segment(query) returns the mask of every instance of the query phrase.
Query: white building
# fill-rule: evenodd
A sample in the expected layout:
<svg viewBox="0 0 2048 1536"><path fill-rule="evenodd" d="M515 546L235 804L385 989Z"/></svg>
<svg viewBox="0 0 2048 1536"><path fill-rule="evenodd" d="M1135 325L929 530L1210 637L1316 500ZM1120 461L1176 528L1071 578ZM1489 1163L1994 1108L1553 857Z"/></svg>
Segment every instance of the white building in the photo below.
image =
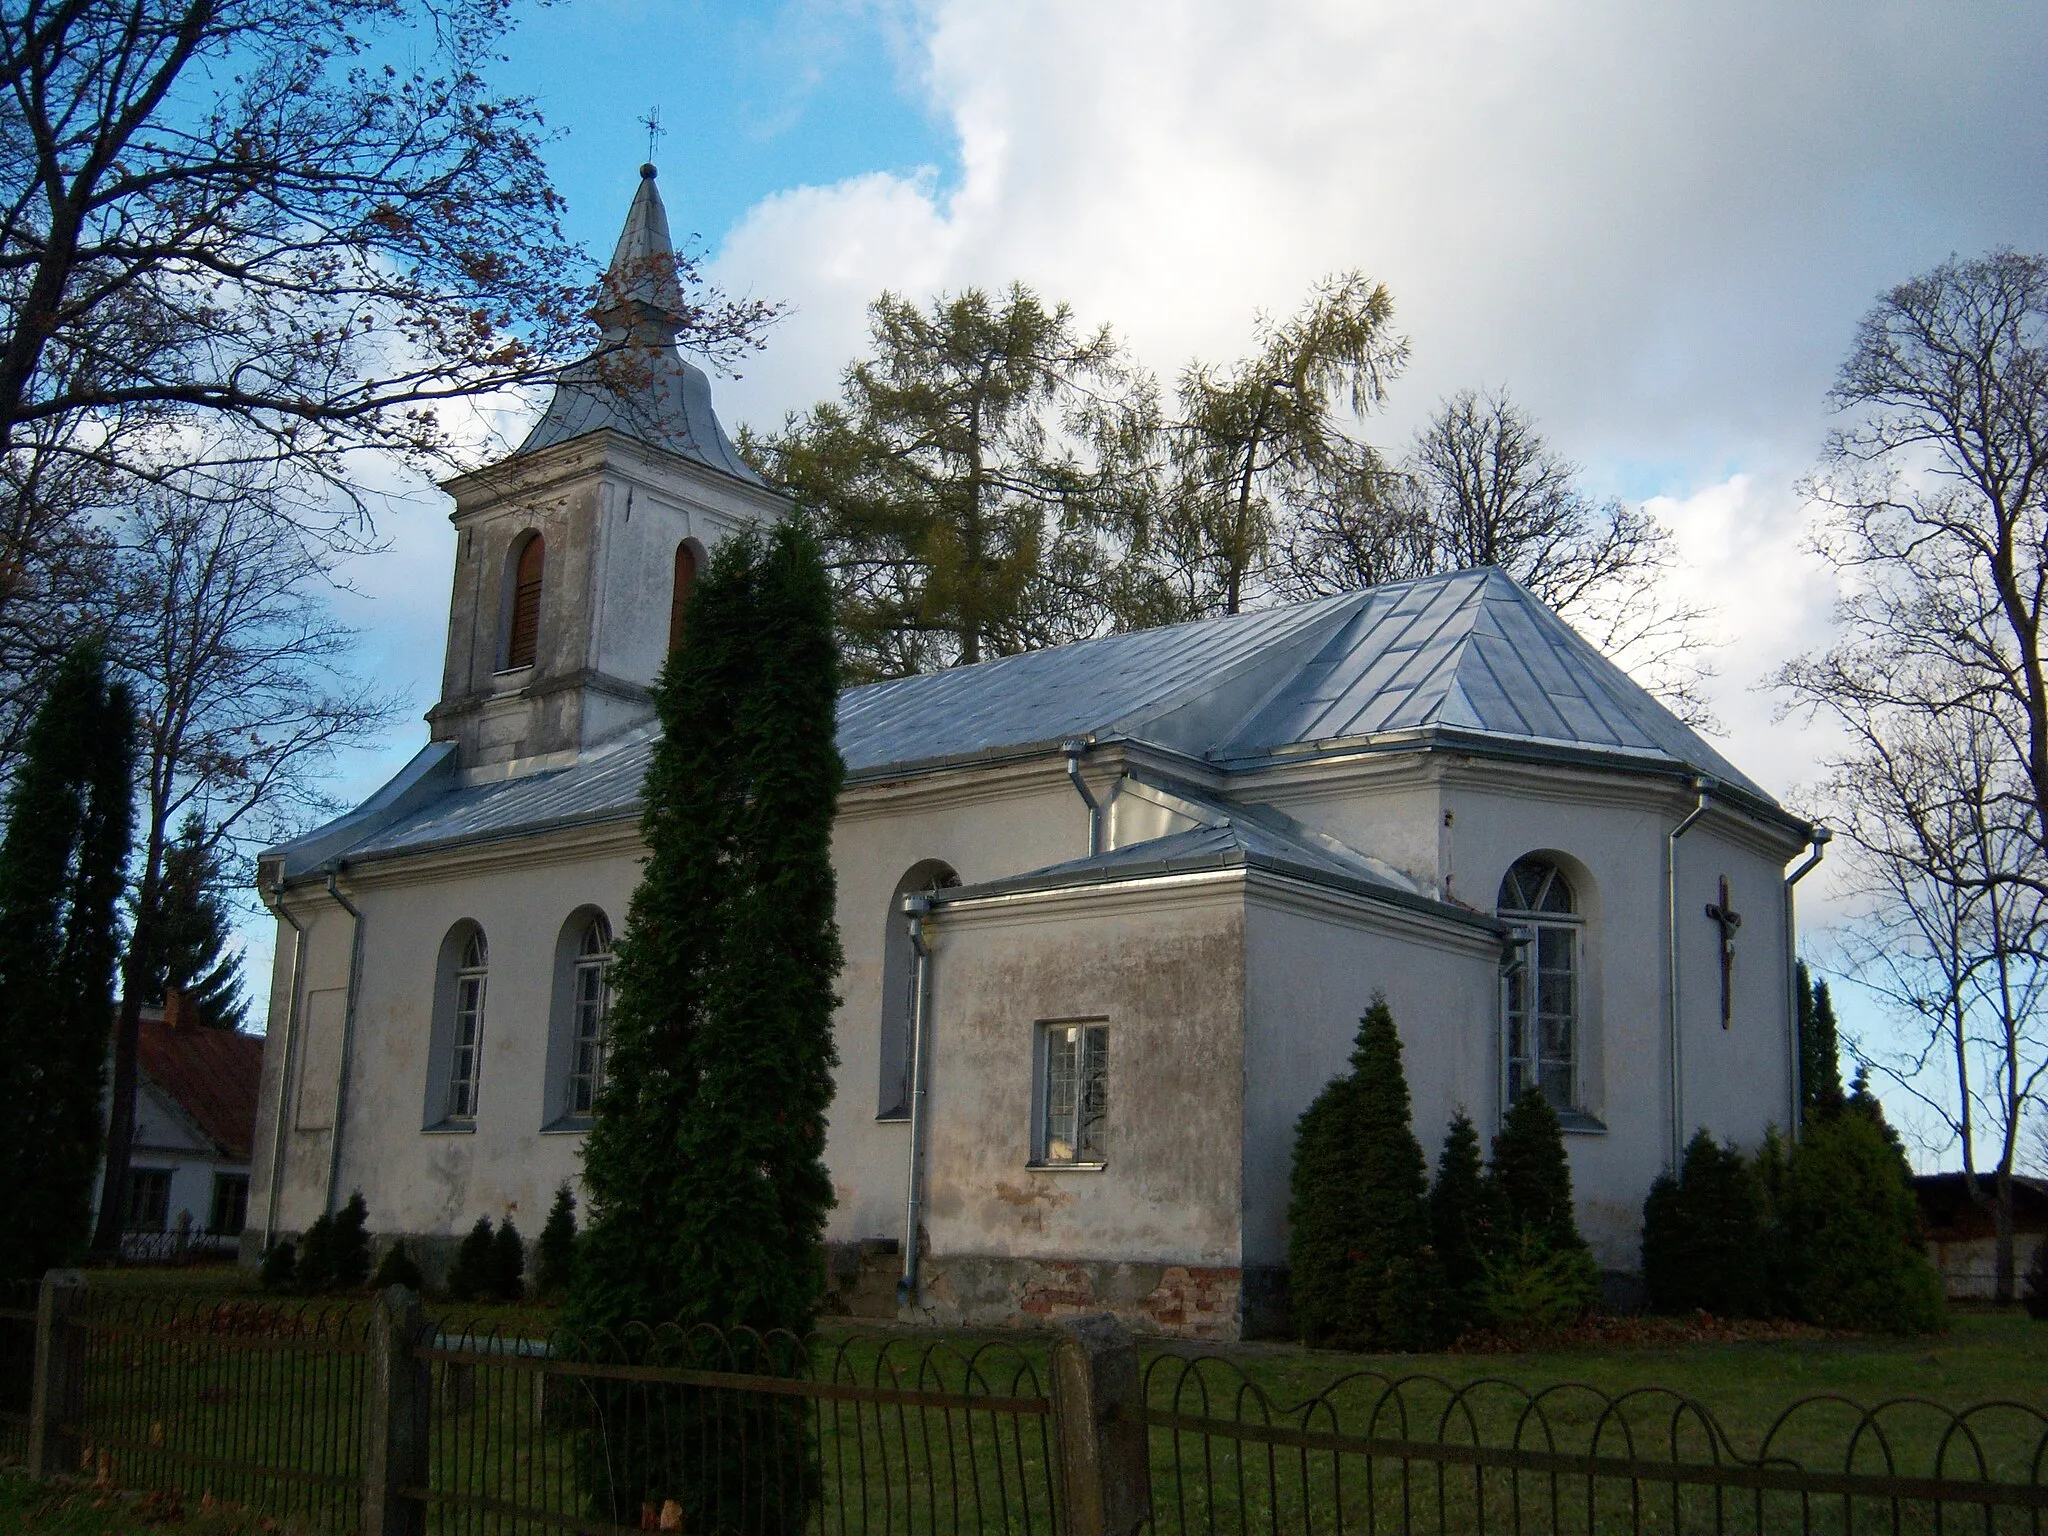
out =
<svg viewBox="0 0 2048 1536"><path fill-rule="evenodd" d="M1794 1113L1790 864L1813 834L1510 579L1485 568L1284 608L1098 640L846 692L838 738L848 771L833 842L842 940L839 1089L829 1130L836 1274L863 1308L896 1310L890 1282L914 1259L903 1315L945 1322L1011 1321L1108 1306L1146 1328L1216 1337L1275 1325L1295 1118L1347 1058L1360 1012L1383 989L1403 1037L1419 1135L1431 1154L1460 1106L1490 1131L1511 1091L1538 1084L1565 1113L1582 1224L1609 1270L1636 1270L1639 1212L1650 1182L1698 1126L1749 1144ZM639 873L638 793L654 734L648 692L703 554L735 528L782 513L719 430L703 375L679 357L665 218L648 171L613 263L612 355L569 376L527 443L499 466L451 482L459 538L444 686L427 748L362 808L263 859L260 880L281 921L251 1229L292 1233L361 1188L376 1232L446 1243L484 1213L535 1228L557 1183L577 1176L590 1090L601 1074L605 960ZM918 1210L911 1213L912 1104L920 1104Z"/></svg>

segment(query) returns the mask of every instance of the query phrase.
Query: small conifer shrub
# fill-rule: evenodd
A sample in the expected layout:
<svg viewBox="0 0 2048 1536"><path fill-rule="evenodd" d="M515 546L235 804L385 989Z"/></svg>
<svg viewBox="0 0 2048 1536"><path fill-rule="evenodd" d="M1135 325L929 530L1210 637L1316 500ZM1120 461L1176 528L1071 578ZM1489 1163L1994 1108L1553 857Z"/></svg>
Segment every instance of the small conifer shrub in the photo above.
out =
<svg viewBox="0 0 2048 1536"><path fill-rule="evenodd" d="M1443 1341L1443 1275L1432 1244L1426 1161L1414 1134L1398 1033L1384 996L1376 994L1357 1031L1350 1075L1333 1084L1302 1119L1290 1220L1306 1223L1309 1241L1293 1253L1296 1276L1305 1262L1311 1273L1310 1311L1296 1314L1304 1336L1366 1349L1422 1350Z"/></svg>
<svg viewBox="0 0 2048 1536"><path fill-rule="evenodd" d="M1455 1334L1472 1321L1483 1304L1487 1259L1501 1240L1501 1223L1495 1208L1495 1192L1486 1177L1478 1135L1471 1119L1461 1110L1454 1117L1446 1135L1430 1196L1431 1230L1445 1281L1446 1333Z"/></svg>
<svg viewBox="0 0 2048 1536"><path fill-rule="evenodd" d="M378 1265L373 1282L373 1288L380 1292L392 1286L401 1286L416 1292L421 1290L424 1282L420 1269L402 1241L396 1241L384 1254Z"/></svg>
<svg viewBox="0 0 2048 1536"><path fill-rule="evenodd" d="M567 1292L572 1278L576 1247L575 1198L567 1181L558 1187L549 1215L536 1244L533 1290L538 1298L557 1301Z"/></svg>
<svg viewBox="0 0 2048 1536"><path fill-rule="evenodd" d="M299 1241L295 1274L297 1290L306 1295L319 1295L334 1289L336 1284L334 1261L334 1219L324 1214L311 1223Z"/></svg>
<svg viewBox="0 0 2048 1536"><path fill-rule="evenodd" d="M289 1240L282 1240L273 1244L263 1255L259 1269L259 1284L266 1292L284 1292L296 1289L297 1252L295 1244Z"/></svg>
<svg viewBox="0 0 2048 1536"><path fill-rule="evenodd" d="M516 1302L524 1297L525 1250L522 1237L509 1216L498 1228L492 1239L488 1278L488 1293L491 1299L502 1302Z"/></svg>
<svg viewBox="0 0 2048 1536"><path fill-rule="evenodd" d="M2044 1237L2035 1247L2034 1254L2023 1280L2022 1301L2029 1316L2037 1320L2048 1321L2048 1237Z"/></svg>
<svg viewBox="0 0 2048 1536"><path fill-rule="evenodd" d="M1946 1320L1942 1286L1922 1244L1908 1166L1889 1126L1852 1099L1846 1112L1811 1123L1787 1160L1774 1216L1780 1230L1776 1244L1785 1253L1785 1285L1794 1312L1805 1320L1825 1327L1902 1334L1939 1330Z"/></svg>
<svg viewBox="0 0 2048 1536"><path fill-rule="evenodd" d="M1686 1149L1678 1176L1660 1175L1645 1204L1642 1249L1644 1278L1653 1310L1670 1313L1703 1311L1723 1318L1763 1317L1770 1309L1763 1203L1754 1168L1733 1146L1720 1145L1702 1128Z"/></svg>
<svg viewBox="0 0 2048 1536"><path fill-rule="evenodd" d="M1577 1229L1569 1163L1558 1113L1539 1089L1531 1087L1512 1102L1495 1139L1488 1181L1503 1236L1486 1261L1487 1279L1481 1312L1485 1321L1508 1332L1557 1327L1577 1319L1596 1305L1600 1297L1599 1272L1586 1242Z"/></svg>
<svg viewBox="0 0 2048 1536"><path fill-rule="evenodd" d="M465 1302L479 1300L489 1295L492 1280L494 1239L493 1224L488 1216L480 1216L460 1245L449 1271L447 1285L452 1299Z"/></svg>
<svg viewBox="0 0 2048 1536"><path fill-rule="evenodd" d="M369 1237L366 1229L367 1207L361 1191L355 1191L334 1219L330 1230L328 1263L333 1289L353 1290L361 1287L369 1277L371 1265Z"/></svg>

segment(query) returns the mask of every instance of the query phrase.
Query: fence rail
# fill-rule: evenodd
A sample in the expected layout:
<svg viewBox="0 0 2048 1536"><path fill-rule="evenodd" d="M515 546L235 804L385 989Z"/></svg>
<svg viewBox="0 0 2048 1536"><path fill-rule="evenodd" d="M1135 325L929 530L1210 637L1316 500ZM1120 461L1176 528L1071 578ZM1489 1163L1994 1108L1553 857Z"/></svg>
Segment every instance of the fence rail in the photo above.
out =
<svg viewBox="0 0 2048 1536"><path fill-rule="evenodd" d="M1623 1393L1352 1371L1300 1402L1279 1403L1235 1361L1213 1354L1161 1352L1142 1364L1129 1336L1100 1320L981 1344L905 1334L801 1339L664 1326L534 1337L427 1315L402 1291L363 1304L204 1302L87 1289L75 1276L51 1276L37 1294L0 1286L0 1433L36 1475L87 1468L129 1488L179 1488L331 1531L613 1535L652 1528L768 1536L1048 1532L1054 1536L1386 1532L1607 1533L1960 1532L2048 1534L2048 1410L2010 1401L1956 1410L1914 1399L1863 1407L1834 1396L1804 1399L1743 1444L1696 1400L1654 1387Z"/></svg>

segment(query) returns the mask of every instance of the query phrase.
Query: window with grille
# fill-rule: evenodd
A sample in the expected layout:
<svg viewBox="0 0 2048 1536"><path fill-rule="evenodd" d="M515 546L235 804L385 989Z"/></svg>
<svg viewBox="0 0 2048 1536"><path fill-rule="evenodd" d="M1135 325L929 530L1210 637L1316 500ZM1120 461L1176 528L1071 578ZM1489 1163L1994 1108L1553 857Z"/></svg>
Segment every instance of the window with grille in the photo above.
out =
<svg viewBox="0 0 2048 1536"><path fill-rule="evenodd" d="M1497 911L1523 938L1505 981L1506 1089L1509 1102L1536 1086L1560 1112L1578 1108L1578 1063L1580 1027L1580 953L1583 923L1576 912L1573 892L1563 873L1552 863L1532 856L1517 861L1502 882Z"/></svg>
<svg viewBox="0 0 2048 1536"><path fill-rule="evenodd" d="M683 543L675 550L668 648L673 653L681 644L688 601L697 571L696 558L689 545Z"/></svg>
<svg viewBox="0 0 2048 1536"><path fill-rule="evenodd" d="M1043 1112L1038 1159L1047 1164L1090 1165L1106 1162L1107 1025L1103 1023L1054 1023L1041 1026Z"/></svg>
<svg viewBox="0 0 2048 1536"><path fill-rule="evenodd" d="M127 1176L127 1210L126 1231L159 1234L167 1229L172 1170L159 1168L131 1168Z"/></svg>
<svg viewBox="0 0 2048 1536"><path fill-rule="evenodd" d="M532 666L536 659L545 555L544 542L540 534L534 534L520 547L514 572L504 669L511 670Z"/></svg>
<svg viewBox="0 0 2048 1536"><path fill-rule="evenodd" d="M596 917L586 925L573 968L571 999L573 1033L567 1108L570 1115L590 1115L604 1081L605 1030L609 1004L609 970L612 960L610 929L602 917Z"/></svg>
<svg viewBox="0 0 2048 1536"><path fill-rule="evenodd" d="M465 942L455 979L448 1080L445 1111L448 1120L465 1121L475 1118L478 1099L487 974L487 947L481 930L472 930Z"/></svg>
<svg viewBox="0 0 2048 1536"><path fill-rule="evenodd" d="M216 1173L213 1182L212 1206L208 1231L214 1235L231 1237L240 1235L246 1224L249 1179L246 1174Z"/></svg>

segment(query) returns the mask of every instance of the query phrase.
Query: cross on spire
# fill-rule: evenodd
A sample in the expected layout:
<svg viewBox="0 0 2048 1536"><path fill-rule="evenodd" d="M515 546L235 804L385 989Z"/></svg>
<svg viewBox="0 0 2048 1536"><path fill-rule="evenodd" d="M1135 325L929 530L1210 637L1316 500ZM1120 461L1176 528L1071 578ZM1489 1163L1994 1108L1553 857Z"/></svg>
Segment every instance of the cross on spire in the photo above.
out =
<svg viewBox="0 0 2048 1536"><path fill-rule="evenodd" d="M643 116L637 120L647 129L648 139L647 161L651 163L655 160L659 140L667 131L661 124L661 108L656 104Z"/></svg>
<svg viewBox="0 0 2048 1536"><path fill-rule="evenodd" d="M1724 1030L1731 1028L1732 996L1732 969L1734 961L1734 938L1743 921L1741 915L1732 907L1727 876L1719 877L1718 901L1705 905L1705 916L1717 925L1720 940L1721 1024Z"/></svg>

